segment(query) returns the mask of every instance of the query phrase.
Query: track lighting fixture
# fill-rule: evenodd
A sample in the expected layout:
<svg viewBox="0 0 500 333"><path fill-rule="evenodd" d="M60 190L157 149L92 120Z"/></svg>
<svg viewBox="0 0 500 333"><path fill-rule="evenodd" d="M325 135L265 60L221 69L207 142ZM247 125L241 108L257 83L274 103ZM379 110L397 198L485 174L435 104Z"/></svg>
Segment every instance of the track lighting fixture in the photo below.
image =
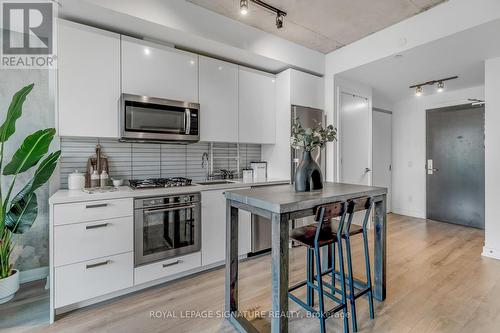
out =
<svg viewBox="0 0 500 333"><path fill-rule="evenodd" d="M416 88L415 95L417 96L421 96L423 94L423 90L422 86L417 86Z"/></svg>
<svg viewBox="0 0 500 333"><path fill-rule="evenodd" d="M434 80L429 81L422 83L415 84L408 87L411 89L415 88L415 95L420 97L423 93L423 86L428 85L436 85L436 89L438 93L443 91L445 86L444 81L446 81L453 80L458 78L458 76L452 76L454 77L450 77Z"/></svg>
<svg viewBox="0 0 500 333"><path fill-rule="evenodd" d="M287 14L287 13L279 9L260 0L240 0L240 12L243 16L248 14L249 6L249 1L272 12L276 14L276 19L275 21L277 29L281 29L283 27L284 19L284 18Z"/></svg>
<svg viewBox="0 0 500 333"><path fill-rule="evenodd" d="M248 0L240 0L240 12L242 15L246 15L248 12Z"/></svg>

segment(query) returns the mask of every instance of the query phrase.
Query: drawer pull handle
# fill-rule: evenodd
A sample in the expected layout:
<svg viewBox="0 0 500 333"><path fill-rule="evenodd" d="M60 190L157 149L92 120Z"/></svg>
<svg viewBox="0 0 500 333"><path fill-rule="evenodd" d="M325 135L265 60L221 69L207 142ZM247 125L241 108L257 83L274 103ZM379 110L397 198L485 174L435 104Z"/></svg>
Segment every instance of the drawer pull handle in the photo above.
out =
<svg viewBox="0 0 500 333"><path fill-rule="evenodd" d="M163 268L164 268L176 265L181 263L182 262L181 260L177 260L177 261L171 263L167 263L163 264Z"/></svg>
<svg viewBox="0 0 500 333"><path fill-rule="evenodd" d="M109 260L107 260L105 261L93 264L90 264L86 265L86 269L89 269L97 267L106 265L110 263L111 261Z"/></svg>
<svg viewBox="0 0 500 333"><path fill-rule="evenodd" d="M87 230L100 228L107 227L108 225L108 223L102 223L104 224L90 225L86 226L86 228Z"/></svg>
<svg viewBox="0 0 500 333"><path fill-rule="evenodd" d="M86 205L87 210L89 208L100 208L105 207L109 204L105 203L100 203L102 204L98 204Z"/></svg>

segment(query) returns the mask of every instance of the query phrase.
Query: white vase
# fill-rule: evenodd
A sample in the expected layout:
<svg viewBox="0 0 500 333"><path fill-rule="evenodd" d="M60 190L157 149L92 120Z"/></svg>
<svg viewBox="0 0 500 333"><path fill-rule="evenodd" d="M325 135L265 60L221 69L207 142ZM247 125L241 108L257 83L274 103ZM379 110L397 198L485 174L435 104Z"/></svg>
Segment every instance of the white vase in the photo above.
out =
<svg viewBox="0 0 500 333"><path fill-rule="evenodd" d="M0 304L6 303L7 302L11 300L15 295L19 288L19 275L20 275L18 270L13 270L13 274L6 278L0 279Z"/></svg>

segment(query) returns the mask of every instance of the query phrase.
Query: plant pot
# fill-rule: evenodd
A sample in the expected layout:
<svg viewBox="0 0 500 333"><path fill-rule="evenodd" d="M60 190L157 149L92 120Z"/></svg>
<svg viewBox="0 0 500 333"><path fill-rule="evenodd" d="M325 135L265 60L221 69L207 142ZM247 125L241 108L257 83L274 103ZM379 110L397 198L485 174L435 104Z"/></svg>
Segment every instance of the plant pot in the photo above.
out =
<svg viewBox="0 0 500 333"><path fill-rule="evenodd" d="M296 192L305 192L322 189L323 185L322 175L320 167L317 162L313 159L310 151L304 151L302 160L298 166L296 170L294 183Z"/></svg>
<svg viewBox="0 0 500 333"><path fill-rule="evenodd" d="M13 270L13 274L5 278L1 279L0 280L0 304L6 303L7 302L11 300L15 295L19 288L19 275L20 275L18 270Z"/></svg>

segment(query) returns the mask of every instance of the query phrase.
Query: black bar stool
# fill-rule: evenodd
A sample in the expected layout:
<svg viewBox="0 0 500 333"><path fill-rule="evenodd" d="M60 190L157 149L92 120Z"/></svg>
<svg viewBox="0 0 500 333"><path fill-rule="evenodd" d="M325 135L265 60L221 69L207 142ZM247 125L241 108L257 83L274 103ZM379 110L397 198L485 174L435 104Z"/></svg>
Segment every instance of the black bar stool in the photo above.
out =
<svg viewBox="0 0 500 333"><path fill-rule="evenodd" d="M316 211L315 220L317 223L297 228L291 230L290 235L291 239L307 247L307 279L289 288L288 294L289 298L308 311L312 313L320 319L320 329L321 333L326 333L325 323L327 318L342 310L344 322L344 332L349 333L347 309L347 298L343 259L343 252L341 239L347 211L347 203L343 202L337 202L316 207ZM326 271L322 271L321 264L320 248L328 245L329 254L335 255L335 246L338 250L339 262L339 272L337 272L340 279L341 288L337 289L334 285L336 274L333 268L329 267ZM304 285L307 289L307 299L306 303L291 293ZM330 310L325 310L324 299L325 296L339 304ZM319 310L314 310L314 290L318 293ZM331 276L332 284L323 281L322 277L328 274ZM341 217L339 222L333 223L332 218ZM331 292L324 290L323 286L329 288ZM314 274L314 262L316 267L316 274ZM340 294L340 298L336 297L336 293ZM314 280L315 275L316 284Z"/></svg>
<svg viewBox="0 0 500 333"><path fill-rule="evenodd" d="M370 318L374 320L374 315L373 296L371 278L369 253L367 231L367 225L371 211L372 205L372 199L368 197L362 197L348 201L347 215L348 215L347 221L343 227L343 233L342 237L346 246L347 272L347 282L349 291L348 296L350 304L353 332L357 332L356 299L366 294L368 298ZM364 248L365 260L365 264L366 282L354 278L353 273L352 264L351 243L350 238L355 235L362 235ZM365 211L365 214L362 226L354 225L352 223L355 212ZM343 273L340 271L335 271L335 261L332 265L335 276L342 278Z"/></svg>

